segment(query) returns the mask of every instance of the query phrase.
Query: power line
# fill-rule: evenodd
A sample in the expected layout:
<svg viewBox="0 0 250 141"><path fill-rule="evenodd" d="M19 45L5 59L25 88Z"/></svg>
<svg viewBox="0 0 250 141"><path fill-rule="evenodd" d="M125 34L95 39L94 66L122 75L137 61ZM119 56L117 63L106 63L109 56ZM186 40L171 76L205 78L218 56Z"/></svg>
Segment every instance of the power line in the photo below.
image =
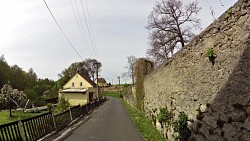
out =
<svg viewBox="0 0 250 141"><path fill-rule="evenodd" d="M64 31L63 31L61 27L54 16L47 4L45 0L44 1L44 2L47 8L51 15L58 27L61 31L68 42L72 48L82 60L83 62L83 59L79 53L75 48L69 39L66 35Z"/></svg>
<svg viewBox="0 0 250 141"><path fill-rule="evenodd" d="M82 0L80 0L82 8L82 9L84 16L85 21L87 28L87 29L90 39L93 49L95 53L95 55L97 51L95 47L91 36L90 31L87 20L86 15L84 9Z"/></svg>
<svg viewBox="0 0 250 141"><path fill-rule="evenodd" d="M85 36L87 40L88 43L88 39L86 34L84 28L82 20L81 15L79 11L79 9L77 5L78 3L77 4L76 0L75 1L76 8L77 10L79 19L80 19L81 26L83 30ZM97 56L95 50L93 49L93 51L96 58ZM91 38L90 36L90 41L92 45L93 48L93 45ZM88 25L86 25L87 27L87 32L88 30ZM90 48L91 48L91 47L90 46Z"/></svg>
<svg viewBox="0 0 250 141"><path fill-rule="evenodd" d="M97 52L97 48L95 42L95 38L93 33L92 26L90 18L90 14L89 13L87 0L85 0L86 4L86 6L88 17L89 22L90 26L91 33L93 38L94 44L94 46ZM98 51L97 54L98 56Z"/></svg>
<svg viewBox="0 0 250 141"><path fill-rule="evenodd" d="M83 42L84 42L89 53L91 54L91 50L89 46L88 41L85 40L88 40L84 38L86 38L86 35L83 28L81 31L81 29L80 24L76 15L76 12L73 5L72 0L70 0L71 5L73 13L74 13L75 21L76 19L77 27L78 27L81 34L81 36L83 40ZM84 31L84 36L83 34ZM83 30L83 33L82 31Z"/></svg>

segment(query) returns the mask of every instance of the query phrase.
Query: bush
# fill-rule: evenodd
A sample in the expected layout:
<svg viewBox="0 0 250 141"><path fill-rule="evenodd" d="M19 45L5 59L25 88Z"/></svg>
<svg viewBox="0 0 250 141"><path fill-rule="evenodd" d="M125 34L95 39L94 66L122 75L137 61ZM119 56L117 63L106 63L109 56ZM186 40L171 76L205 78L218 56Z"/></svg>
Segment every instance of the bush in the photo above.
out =
<svg viewBox="0 0 250 141"><path fill-rule="evenodd" d="M60 97L58 103L57 107L56 108L57 113L58 112L62 112L68 110L70 106L70 104L68 100L69 99L63 98L65 97Z"/></svg>
<svg viewBox="0 0 250 141"><path fill-rule="evenodd" d="M47 106L50 112L51 112L53 107L52 103L47 103Z"/></svg>
<svg viewBox="0 0 250 141"><path fill-rule="evenodd" d="M191 133L191 132L187 127L187 123L188 117L184 112L180 112L177 119L172 123L173 128L175 132L176 133L172 136L176 139L177 139L181 141L185 141L187 140Z"/></svg>
<svg viewBox="0 0 250 141"><path fill-rule="evenodd" d="M157 120L162 124L170 121L171 117L171 115L169 111L168 112L167 108L160 108L160 112L157 116Z"/></svg>

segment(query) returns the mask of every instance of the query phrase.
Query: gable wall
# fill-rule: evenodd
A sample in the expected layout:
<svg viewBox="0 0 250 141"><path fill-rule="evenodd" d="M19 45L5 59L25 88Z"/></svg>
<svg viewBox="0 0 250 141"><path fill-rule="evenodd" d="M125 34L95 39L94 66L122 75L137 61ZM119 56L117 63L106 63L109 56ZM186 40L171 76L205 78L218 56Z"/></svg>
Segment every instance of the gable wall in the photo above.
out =
<svg viewBox="0 0 250 141"><path fill-rule="evenodd" d="M80 89L81 88L82 89L92 87L94 87L86 81L81 75L77 74L71 78L63 87L63 89L72 88L76 88ZM83 84L83 86L80 86L80 82L84 83ZM72 87L72 83L74 83L74 87Z"/></svg>

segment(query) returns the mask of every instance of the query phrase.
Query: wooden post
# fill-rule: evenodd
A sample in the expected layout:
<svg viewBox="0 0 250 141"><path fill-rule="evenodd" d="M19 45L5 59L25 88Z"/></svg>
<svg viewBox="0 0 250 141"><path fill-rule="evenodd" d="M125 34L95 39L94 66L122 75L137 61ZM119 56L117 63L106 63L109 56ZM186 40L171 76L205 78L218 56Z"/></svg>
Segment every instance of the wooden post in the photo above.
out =
<svg viewBox="0 0 250 141"><path fill-rule="evenodd" d="M24 131L25 132L23 129L22 131L23 127L23 122L22 124L21 120L18 119L18 126L22 140L25 141L26 140L25 135Z"/></svg>
<svg viewBox="0 0 250 141"><path fill-rule="evenodd" d="M119 83L119 98L121 94L120 93L120 76L118 77Z"/></svg>
<svg viewBox="0 0 250 141"><path fill-rule="evenodd" d="M97 90L98 100L100 98L99 89L98 75L99 64L101 63L95 63L96 65L96 74L97 86Z"/></svg>

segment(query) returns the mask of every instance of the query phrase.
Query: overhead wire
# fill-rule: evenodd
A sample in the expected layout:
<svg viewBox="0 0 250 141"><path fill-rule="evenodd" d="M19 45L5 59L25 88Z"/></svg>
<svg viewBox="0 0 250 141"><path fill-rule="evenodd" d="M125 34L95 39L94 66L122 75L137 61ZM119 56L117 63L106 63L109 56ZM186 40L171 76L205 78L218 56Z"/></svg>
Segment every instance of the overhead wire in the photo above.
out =
<svg viewBox="0 0 250 141"><path fill-rule="evenodd" d="M86 4L87 13L90 26L90 30L93 38L94 44L95 50L96 48L97 56L98 54L96 43L95 38L93 31L92 24L91 23L89 11L88 6L87 0L85 0Z"/></svg>
<svg viewBox="0 0 250 141"><path fill-rule="evenodd" d="M87 35L90 35L86 33L84 28L83 23L79 9L77 5L78 5L77 1L75 0L76 9L77 9L78 16L80 20L81 26L83 30L83 31L88 43L89 43L88 40ZM93 44L91 38L91 36L89 36L89 37L92 47L93 48ZM97 58L97 56L95 50L93 49L93 51L96 58ZM87 26L87 30L89 33L88 25L85 26ZM90 47L91 49L91 46Z"/></svg>
<svg viewBox="0 0 250 141"><path fill-rule="evenodd" d="M94 44L90 31L87 18L85 17L87 17L85 12L84 9L83 3L82 0L80 0L83 14L84 15L85 23L87 27L87 29L90 39L93 49L97 57L97 50ZM86 2L86 4L87 4L87 3ZM87 5L86 6L87 8Z"/></svg>
<svg viewBox="0 0 250 141"><path fill-rule="evenodd" d="M53 14L45 0L43 0L47 8L55 22L58 27L63 34L66 39L70 45L71 47L77 54L82 60L83 62L83 59L79 53L73 45L72 43L67 36L65 32L64 32L56 19Z"/></svg>
<svg viewBox="0 0 250 141"><path fill-rule="evenodd" d="M88 42L87 39L86 35L83 28L82 30L81 27L77 17L76 12L74 8L72 0L70 0L71 5L73 13L74 13L75 21L76 19L77 26L81 34L81 38L83 39L83 43L84 42L89 53L91 54L91 49L90 48L92 47L90 47ZM77 6L76 4L75 6ZM84 31L84 35L83 33Z"/></svg>

